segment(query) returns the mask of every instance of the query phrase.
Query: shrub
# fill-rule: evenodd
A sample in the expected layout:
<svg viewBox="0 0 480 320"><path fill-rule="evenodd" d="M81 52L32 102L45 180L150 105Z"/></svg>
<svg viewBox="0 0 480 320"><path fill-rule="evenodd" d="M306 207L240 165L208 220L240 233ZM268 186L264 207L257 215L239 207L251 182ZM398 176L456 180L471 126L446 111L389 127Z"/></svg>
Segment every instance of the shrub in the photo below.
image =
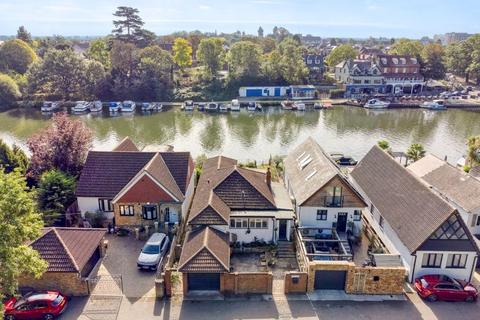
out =
<svg viewBox="0 0 480 320"><path fill-rule="evenodd" d="M336 98L344 98L345 92L345 90L343 89L331 89L329 92L331 98L335 99Z"/></svg>
<svg viewBox="0 0 480 320"><path fill-rule="evenodd" d="M21 94L18 86L16 82L9 76L5 74L0 74L0 110L10 108L15 104L16 100L20 98Z"/></svg>

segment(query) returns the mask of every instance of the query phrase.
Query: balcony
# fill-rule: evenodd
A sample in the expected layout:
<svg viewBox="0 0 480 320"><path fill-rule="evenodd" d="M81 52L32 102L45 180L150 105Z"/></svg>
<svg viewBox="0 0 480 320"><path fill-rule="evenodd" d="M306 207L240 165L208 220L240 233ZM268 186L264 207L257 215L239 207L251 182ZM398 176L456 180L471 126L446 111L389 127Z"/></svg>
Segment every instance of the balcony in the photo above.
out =
<svg viewBox="0 0 480 320"><path fill-rule="evenodd" d="M343 207L344 200L344 196L325 196L324 199L324 206L327 207Z"/></svg>

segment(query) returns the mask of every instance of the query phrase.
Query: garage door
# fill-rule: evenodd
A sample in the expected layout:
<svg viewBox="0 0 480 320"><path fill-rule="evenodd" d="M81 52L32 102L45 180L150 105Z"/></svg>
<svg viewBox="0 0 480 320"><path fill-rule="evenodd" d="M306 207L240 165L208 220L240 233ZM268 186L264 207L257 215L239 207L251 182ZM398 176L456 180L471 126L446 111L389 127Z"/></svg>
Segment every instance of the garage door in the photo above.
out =
<svg viewBox="0 0 480 320"><path fill-rule="evenodd" d="M315 276L314 289L319 290L317 289L332 290L344 290L345 287L346 271L319 270L315 272Z"/></svg>
<svg viewBox="0 0 480 320"><path fill-rule="evenodd" d="M210 273L188 273L188 290L213 290L217 291L220 290L220 274Z"/></svg>

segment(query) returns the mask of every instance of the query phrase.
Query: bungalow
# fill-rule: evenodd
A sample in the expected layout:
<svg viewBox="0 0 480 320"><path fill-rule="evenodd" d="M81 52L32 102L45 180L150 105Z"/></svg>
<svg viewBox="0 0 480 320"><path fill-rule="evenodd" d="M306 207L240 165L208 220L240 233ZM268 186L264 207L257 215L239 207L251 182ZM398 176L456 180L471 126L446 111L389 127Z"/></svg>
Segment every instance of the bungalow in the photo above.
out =
<svg viewBox="0 0 480 320"><path fill-rule="evenodd" d="M272 182L270 171L265 173L250 169L238 167L236 160L219 156L204 161L202 172L192 204L188 219L188 224L190 228L186 236L179 261L178 270L184 274L185 293L194 290L210 290L223 291L221 284L222 274L230 272L230 243L247 243L259 241L275 243L281 240L290 241L293 225L293 212L288 195L281 184Z"/></svg>
<svg viewBox="0 0 480 320"><path fill-rule="evenodd" d="M102 241L106 233L106 229L78 228L50 228L44 228L40 237L28 244L39 253L41 257L49 264L47 270L40 279L35 279L30 276L22 276L19 280L19 285L20 289L48 290L58 290L67 295L72 296L84 296L89 294L87 279L98 262L104 254L105 248Z"/></svg>
<svg viewBox="0 0 480 320"><path fill-rule="evenodd" d="M478 237L480 237L480 180L451 165L447 162L430 154L406 167L426 184L431 190L439 195L451 205L458 210L471 232Z"/></svg>
<svg viewBox="0 0 480 320"><path fill-rule="evenodd" d="M285 183L288 191L294 200L297 219L300 227L333 228L339 233L344 233L348 230L358 235L361 229L362 211L366 206L365 202L332 160L314 139L310 137L307 140L290 152L285 160Z"/></svg>
<svg viewBox="0 0 480 320"><path fill-rule="evenodd" d="M182 213L187 212L193 195L194 184L193 161L189 152L147 152L139 151L130 139L126 138L114 151L90 151L78 182L76 193L79 210L83 217L86 212L103 212L115 225L129 227L147 225L152 225L156 222L161 223L179 223L182 219Z"/></svg>
<svg viewBox="0 0 480 320"><path fill-rule="evenodd" d="M383 242L389 249L399 252L407 269L409 282L413 282L417 277L427 274L445 274L458 279L471 281L479 253L478 247L468 228L461 217L460 213L446 201L429 189L426 185L379 147L374 146L360 162L351 173L351 177L369 206L369 213L364 216L375 229Z"/></svg>

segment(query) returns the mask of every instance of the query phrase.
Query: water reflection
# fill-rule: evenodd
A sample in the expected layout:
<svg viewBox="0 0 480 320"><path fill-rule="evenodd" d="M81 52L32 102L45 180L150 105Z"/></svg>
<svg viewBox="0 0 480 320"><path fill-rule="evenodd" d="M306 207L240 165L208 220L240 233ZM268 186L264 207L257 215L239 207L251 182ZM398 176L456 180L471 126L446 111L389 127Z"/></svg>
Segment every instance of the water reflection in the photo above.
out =
<svg viewBox="0 0 480 320"><path fill-rule="evenodd" d="M381 139L388 139L395 150L405 150L411 143L418 142L424 144L428 150L442 157L446 155L453 161L464 153L466 137L480 133L480 112L460 110L450 110L442 112L415 109L389 110L369 110L351 107L336 107L331 110L311 110L304 112L283 111L278 107L269 107L260 112L251 113L246 111L218 114L210 114L196 111L187 113L175 108L150 114L124 115L90 114L73 116L85 122L95 133L95 148L108 151L125 136L130 136L139 146L172 144L178 150L190 150L195 156L202 153L209 155L221 153L241 159L253 159L264 160L271 154L284 154L308 136L313 136L328 151L342 151L358 158L364 155L372 145ZM11 143L16 142L24 145L26 139L46 126L50 119L36 110L13 110L8 112L0 113L0 137Z"/></svg>

